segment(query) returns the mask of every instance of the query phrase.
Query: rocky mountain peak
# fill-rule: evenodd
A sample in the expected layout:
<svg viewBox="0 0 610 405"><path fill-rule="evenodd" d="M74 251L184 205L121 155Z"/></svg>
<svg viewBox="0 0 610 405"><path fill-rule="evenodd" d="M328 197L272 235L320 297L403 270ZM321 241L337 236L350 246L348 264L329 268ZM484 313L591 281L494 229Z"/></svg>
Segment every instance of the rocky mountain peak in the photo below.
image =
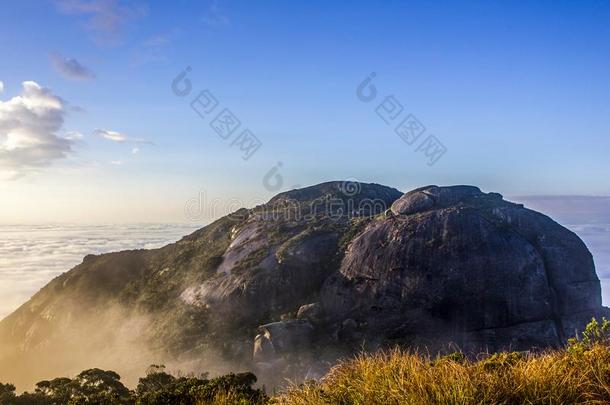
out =
<svg viewBox="0 0 610 405"><path fill-rule="evenodd" d="M308 356L314 362L363 348L370 349L396 344L440 349L451 343L472 351L558 346L593 317L606 312L601 305L601 290L591 255L579 237L546 216L470 185L426 186L403 194L396 189L376 184L335 181L278 194L266 204L223 217L175 243L160 249L129 251L87 256L82 263L54 280L11 315L0 322L0 364L12 364L1 368L34 379L45 376L28 375L30 369L53 370L53 375L75 372L111 358L100 347L120 355L116 345L142 355L142 361L120 357L111 368L122 370L121 359L140 370L150 364L151 356L160 361L209 357L210 349L225 360L280 375ZM84 353L71 357L74 346Z"/></svg>
<svg viewBox="0 0 610 405"><path fill-rule="evenodd" d="M272 198L268 203L272 204L286 201L307 202L322 199L335 198L339 199L352 198L359 200L369 199L371 200L380 199L390 204L402 195L401 192L393 188L373 183L365 183L354 181L331 181L315 185L297 189L281 193Z"/></svg>
<svg viewBox="0 0 610 405"><path fill-rule="evenodd" d="M394 202L391 208L392 212L397 215L410 215L432 209L444 208L460 204L473 203L486 201L488 202L501 201L503 197L497 193L483 193L478 187L465 185L448 186L442 187L432 185L410 191Z"/></svg>

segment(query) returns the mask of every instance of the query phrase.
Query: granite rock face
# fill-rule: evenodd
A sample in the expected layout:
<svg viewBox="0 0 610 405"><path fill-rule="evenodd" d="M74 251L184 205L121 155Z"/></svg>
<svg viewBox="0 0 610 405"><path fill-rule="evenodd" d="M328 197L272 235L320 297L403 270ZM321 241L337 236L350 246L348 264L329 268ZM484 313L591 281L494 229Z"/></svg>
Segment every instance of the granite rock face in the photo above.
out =
<svg viewBox="0 0 610 405"><path fill-rule="evenodd" d="M244 215L242 220L233 227L230 244L220 259L220 264L214 273L198 284L194 284L185 289L181 297L190 305L213 308L214 312L225 316L225 324L248 324L255 320L263 321L280 318L284 314L297 311L306 300L318 294L326 278L337 269L340 258L340 239L351 227L350 217L370 217L384 212L402 193L388 187L371 184L330 182L280 194L272 199L269 203L251 210Z"/></svg>
<svg viewBox="0 0 610 405"><path fill-rule="evenodd" d="M393 203L390 216L373 221L350 242L337 274L329 278L323 290L323 302L326 312L337 318L353 318L366 325L363 333L370 340L420 340L425 338L457 343L460 347L473 350L542 347L559 345L592 317L601 311L601 292L592 257L585 245L575 234L543 215L506 201L497 193L486 194L471 186L438 187L430 186L409 192Z"/></svg>

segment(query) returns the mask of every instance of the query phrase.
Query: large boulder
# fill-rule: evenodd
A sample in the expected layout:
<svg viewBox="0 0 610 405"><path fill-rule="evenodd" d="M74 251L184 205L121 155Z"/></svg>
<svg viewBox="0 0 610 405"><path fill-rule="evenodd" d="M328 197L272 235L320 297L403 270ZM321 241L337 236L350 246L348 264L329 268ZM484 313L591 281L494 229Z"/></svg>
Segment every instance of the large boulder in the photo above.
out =
<svg viewBox="0 0 610 405"><path fill-rule="evenodd" d="M544 347L558 345L601 310L600 284L596 275L592 257L584 244L575 234L543 215L506 201L497 193L486 194L471 186L438 187L430 186L409 192L392 204L390 216L372 221L349 244L338 273L328 279L322 293L325 312L339 319L355 319L365 326L363 333L369 341L398 341L456 343L467 350Z"/></svg>

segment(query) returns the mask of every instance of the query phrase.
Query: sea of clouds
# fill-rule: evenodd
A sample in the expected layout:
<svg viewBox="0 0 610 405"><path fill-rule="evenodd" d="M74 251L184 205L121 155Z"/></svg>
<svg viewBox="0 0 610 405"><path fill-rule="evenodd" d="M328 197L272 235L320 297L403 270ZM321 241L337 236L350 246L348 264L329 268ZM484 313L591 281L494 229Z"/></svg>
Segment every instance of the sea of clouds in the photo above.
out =
<svg viewBox="0 0 610 405"><path fill-rule="evenodd" d="M579 235L588 247L592 254L595 262L597 273L602 285L602 295L604 306L610 306L610 223L603 225L568 225L569 228Z"/></svg>
<svg viewBox="0 0 610 405"><path fill-rule="evenodd" d="M84 256L91 253L95 254L139 248L157 248L178 240L196 229L195 225L183 224L135 224L127 225L0 225L0 319L16 309L53 278L70 269L81 262Z"/></svg>

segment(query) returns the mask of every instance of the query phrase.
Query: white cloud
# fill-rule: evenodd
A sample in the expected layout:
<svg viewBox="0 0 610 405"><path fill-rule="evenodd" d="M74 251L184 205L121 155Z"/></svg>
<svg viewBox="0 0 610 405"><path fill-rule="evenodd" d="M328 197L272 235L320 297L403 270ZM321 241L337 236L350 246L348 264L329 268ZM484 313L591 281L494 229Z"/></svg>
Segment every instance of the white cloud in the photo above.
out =
<svg viewBox="0 0 610 405"><path fill-rule="evenodd" d="M148 6L140 2L129 2L118 0L55 0L55 4L58 10L63 14L80 16L86 19L84 24L85 28L94 34L95 41L104 45L115 45L120 42L126 28L135 20L148 14Z"/></svg>
<svg viewBox="0 0 610 405"><path fill-rule="evenodd" d="M119 160L116 160L108 162L113 165L120 166L121 166L125 163L124 162Z"/></svg>
<svg viewBox="0 0 610 405"><path fill-rule="evenodd" d="M89 69L81 64L80 62L73 58L67 58L57 53L53 53L49 56L54 67L58 73L67 78L74 80L90 80L95 78L95 74Z"/></svg>
<svg viewBox="0 0 610 405"><path fill-rule="evenodd" d="M125 135L119 132L105 129L97 129L92 133L95 135L114 142L121 143L125 143L125 142L137 145L155 145L154 142L139 138L132 138ZM132 154L136 154L140 151L140 147L134 146L132 150Z"/></svg>
<svg viewBox="0 0 610 405"><path fill-rule="evenodd" d="M132 148L132 154L134 155L139 153L140 151L141 150L137 147L133 147L135 148Z"/></svg>
<svg viewBox="0 0 610 405"><path fill-rule="evenodd" d="M118 132L102 129L98 129L94 131L94 134L108 140L121 143L126 141L127 139L124 135Z"/></svg>
<svg viewBox="0 0 610 405"><path fill-rule="evenodd" d="M4 84L1 80L0 82L0 92L1 94L4 90Z"/></svg>
<svg viewBox="0 0 610 405"><path fill-rule="evenodd" d="M20 172L16 170L6 169L1 169L0 167L0 181L5 181L14 180L19 178L23 176L23 173Z"/></svg>
<svg viewBox="0 0 610 405"><path fill-rule="evenodd" d="M70 131L65 134L64 138L70 140L74 141L79 140L81 140L85 137L80 132L74 131Z"/></svg>
<svg viewBox="0 0 610 405"><path fill-rule="evenodd" d="M63 125L66 112L66 103L51 91L32 81L22 82L22 90L21 94L7 101L0 101L0 170L5 173L11 173L13 178L18 177L35 168L46 166L59 159L65 158L71 151L71 140L56 135Z"/></svg>

